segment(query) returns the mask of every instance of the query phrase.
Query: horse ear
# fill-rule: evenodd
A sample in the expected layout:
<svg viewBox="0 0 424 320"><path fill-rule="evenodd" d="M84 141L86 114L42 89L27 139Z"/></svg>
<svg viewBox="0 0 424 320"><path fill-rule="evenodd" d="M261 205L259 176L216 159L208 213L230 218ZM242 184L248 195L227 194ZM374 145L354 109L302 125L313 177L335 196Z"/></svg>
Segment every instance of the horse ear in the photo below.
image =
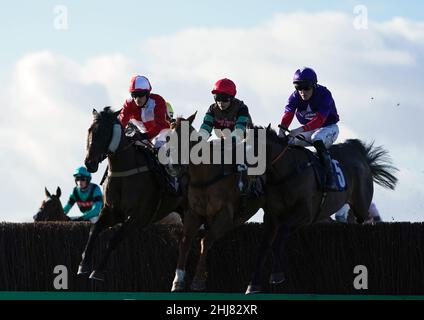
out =
<svg viewBox="0 0 424 320"><path fill-rule="evenodd" d="M271 130L271 123L270 123L267 128L266 130L269 131Z"/></svg>
<svg viewBox="0 0 424 320"><path fill-rule="evenodd" d="M98 116L98 113L96 109L94 107L92 113L94 117Z"/></svg>
<svg viewBox="0 0 424 320"><path fill-rule="evenodd" d="M51 196L51 195L49 191L48 191L46 187L45 188L45 194L49 199Z"/></svg>
<svg viewBox="0 0 424 320"><path fill-rule="evenodd" d="M194 120L196 116L198 111L197 111L187 119L189 121L190 125L191 125Z"/></svg>
<svg viewBox="0 0 424 320"><path fill-rule="evenodd" d="M61 190L59 186L58 186L56 191L56 195L59 199L61 195Z"/></svg>

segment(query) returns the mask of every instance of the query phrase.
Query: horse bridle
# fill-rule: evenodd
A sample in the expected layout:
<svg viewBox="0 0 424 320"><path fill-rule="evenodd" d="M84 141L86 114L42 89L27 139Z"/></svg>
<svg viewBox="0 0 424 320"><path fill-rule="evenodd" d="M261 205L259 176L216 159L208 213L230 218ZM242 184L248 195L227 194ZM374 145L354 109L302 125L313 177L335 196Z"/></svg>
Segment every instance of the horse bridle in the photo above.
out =
<svg viewBox="0 0 424 320"><path fill-rule="evenodd" d="M115 155L126 150L131 147L134 143L135 142L130 142L127 146L119 150L118 151L119 147L121 141L123 132L122 127L120 123L114 123L112 137L110 143L109 143L107 151L101 155L99 163L103 161L109 156Z"/></svg>
<svg viewBox="0 0 424 320"><path fill-rule="evenodd" d="M113 124L113 129L112 136L111 140L105 153L101 154L99 162L100 163L110 156L118 154L126 150L134 145L136 143L133 141L129 142L128 145L123 148L119 149L120 143L122 139L123 130L121 125L118 121ZM108 169L106 169L105 173L102 179L101 184L105 181L106 176L113 177L125 177L140 173L149 171L149 169L146 165L141 167L135 168L126 171L120 172L110 172L107 175Z"/></svg>

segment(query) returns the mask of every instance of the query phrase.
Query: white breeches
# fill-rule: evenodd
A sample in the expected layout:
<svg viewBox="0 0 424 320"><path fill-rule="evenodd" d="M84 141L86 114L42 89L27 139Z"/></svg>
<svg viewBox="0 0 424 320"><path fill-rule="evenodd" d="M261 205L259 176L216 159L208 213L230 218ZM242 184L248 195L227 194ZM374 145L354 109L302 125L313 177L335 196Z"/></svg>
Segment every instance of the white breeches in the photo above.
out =
<svg viewBox="0 0 424 320"><path fill-rule="evenodd" d="M331 125L314 130L302 133L306 140L312 143L319 140L323 141L326 148L329 148L336 140L339 134L339 129L337 124ZM307 143L299 139L291 138L289 142L291 145L304 146L309 146Z"/></svg>

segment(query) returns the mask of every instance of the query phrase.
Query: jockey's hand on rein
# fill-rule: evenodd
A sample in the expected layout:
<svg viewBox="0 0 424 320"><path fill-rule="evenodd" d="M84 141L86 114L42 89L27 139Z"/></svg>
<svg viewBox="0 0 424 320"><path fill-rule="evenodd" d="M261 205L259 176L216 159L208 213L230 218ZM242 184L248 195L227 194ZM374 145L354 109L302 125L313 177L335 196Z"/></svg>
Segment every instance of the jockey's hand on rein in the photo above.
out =
<svg viewBox="0 0 424 320"><path fill-rule="evenodd" d="M289 136L292 137L296 137L300 135L306 131L302 128L304 127L300 127L295 129L294 129L290 131Z"/></svg>

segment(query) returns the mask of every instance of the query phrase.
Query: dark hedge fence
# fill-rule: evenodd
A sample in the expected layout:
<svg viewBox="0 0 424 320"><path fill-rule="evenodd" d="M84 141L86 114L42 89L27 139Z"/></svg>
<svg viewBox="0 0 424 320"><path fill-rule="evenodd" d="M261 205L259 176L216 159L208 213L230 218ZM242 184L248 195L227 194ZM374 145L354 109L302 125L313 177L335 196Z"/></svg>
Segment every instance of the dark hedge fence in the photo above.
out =
<svg viewBox="0 0 424 320"><path fill-rule="evenodd" d="M391 224L365 225L320 224L302 229L289 238L284 256L287 282L277 287L266 285L270 269L270 260L267 263L263 281L268 292L281 293L360 294L424 294L424 224L393 223ZM56 276L53 272L55 265L66 265L69 271L69 291L116 291L169 292L173 280L178 251L178 242L181 232L179 227L154 225L129 237L112 255L108 265L108 276L104 283L94 282L85 277L77 276L76 273L81 254L88 236L89 225L84 223L39 223L35 224L0 224L0 291L54 291L53 280ZM247 224L232 232L216 243L210 253L208 261L209 273L208 292L244 292L249 281L262 231L261 224ZM368 269L368 290L358 291L353 288L353 281L356 276L353 272L355 265L365 265ZM200 244L196 243L190 255L187 270L189 282L193 274ZM96 251L95 260L98 260L112 229L103 234Z"/></svg>

